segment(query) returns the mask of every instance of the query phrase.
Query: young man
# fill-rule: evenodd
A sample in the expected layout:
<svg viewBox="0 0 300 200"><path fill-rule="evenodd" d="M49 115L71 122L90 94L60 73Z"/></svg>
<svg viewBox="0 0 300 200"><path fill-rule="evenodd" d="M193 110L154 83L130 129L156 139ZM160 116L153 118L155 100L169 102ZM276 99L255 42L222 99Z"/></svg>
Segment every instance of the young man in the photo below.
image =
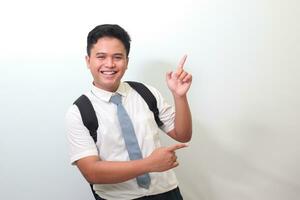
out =
<svg viewBox="0 0 300 200"><path fill-rule="evenodd" d="M117 25L107 24L97 26L88 34L86 63L93 77L93 84L90 91L85 94L91 102L95 110L99 125L97 132L97 140L95 144L88 130L84 125L77 105L72 105L66 114L67 133L70 149L71 163L76 165L89 183L93 184L94 191L99 195L99 199L123 200L136 199L156 199L163 200L182 199L174 172L170 169L178 166L175 150L186 147L185 142L190 141L192 134L192 119L186 95L192 82L192 76L183 69L186 55L180 62L176 71L166 73L166 82L174 98L174 107L167 104L159 92L151 86L147 86L156 98L160 120L165 124L159 128L179 143L168 147L161 147L159 136L159 130L152 113L142 97L127 83L121 80L128 66L128 57L130 49L130 37L124 29ZM124 139L122 123L118 117L117 105L110 100L116 94L120 95L122 103L131 120L142 158L138 159L130 159L128 145ZM139 186L137 179L142 176L147 176L147 187Z"/></svg>

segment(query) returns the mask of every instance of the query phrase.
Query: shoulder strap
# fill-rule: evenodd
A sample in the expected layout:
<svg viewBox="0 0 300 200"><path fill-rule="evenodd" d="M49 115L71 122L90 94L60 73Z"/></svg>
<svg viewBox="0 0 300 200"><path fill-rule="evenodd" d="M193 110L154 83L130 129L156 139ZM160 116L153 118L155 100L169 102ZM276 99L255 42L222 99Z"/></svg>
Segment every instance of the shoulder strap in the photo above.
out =
<svg viewBox="0 0 300 200"><path fill-rule="evenodd" d="M138 92L145 101L147 104L150 110L153 112L155 120L158 126L161 127L163 124L159 117L159 111L157 107L157 102L155 97L153 94L143 83L131 81L126 81L132 88Z"/></svg>
<svg viewBox="0 0 300 200"><path fill-rule="evenodd" d="M74 103L78 108L80 112L82 119L83 123L88 130L89 130L90 134L96 144L97 140L97 136L98 122L95 111L90 100L89 100L87 96L83 95L81 95Z"/></svg>
<svg viewBox="0 0 300 200"><path fill-rule="evenodd" d="M83 95L81 95L74 103L78 108L80 112L83 123L88 130L89 130L90 134L96 144L97 141L97 136L98 122L95 111L90 100L89 100L87 96ZM93 186L94 185L90 184L91 189L94 196L96 200L104 200L99 196L97 195L93 188Z"/></svg>

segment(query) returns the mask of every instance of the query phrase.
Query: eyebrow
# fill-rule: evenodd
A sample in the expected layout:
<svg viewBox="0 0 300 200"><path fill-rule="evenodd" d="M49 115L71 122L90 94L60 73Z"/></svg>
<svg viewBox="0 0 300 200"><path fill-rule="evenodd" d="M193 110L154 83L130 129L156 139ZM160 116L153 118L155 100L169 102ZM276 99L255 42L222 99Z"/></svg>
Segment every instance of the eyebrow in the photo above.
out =
<svg viewBox="0 0 300 200"><path fill-rule="evenodd" d="M97 51L96 56L99 55L106 55L107 53L102 52L98 52ZM122 53L115 53L112 55L116 56L114 55L124 56L124 54Z"/></svg>

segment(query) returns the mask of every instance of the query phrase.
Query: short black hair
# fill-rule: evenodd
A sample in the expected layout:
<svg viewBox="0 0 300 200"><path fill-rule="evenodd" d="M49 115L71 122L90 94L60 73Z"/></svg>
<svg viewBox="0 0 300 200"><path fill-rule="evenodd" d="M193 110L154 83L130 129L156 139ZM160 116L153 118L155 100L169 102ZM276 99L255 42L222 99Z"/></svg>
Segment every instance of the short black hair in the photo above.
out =
<svg viewBox="0 0 300 200"><path fill-rule="evenodd" d="M130 45L131 39L129 35L123 28L116 24L103 24L97 26L89 32L87 39L87 52L88 56L90 56L91 50L94 44L96 44L98 40L99 39L103 37L112 37L120 40L123 44L125 48L126 52L126 56L128 57L130 50Z"/></svg>

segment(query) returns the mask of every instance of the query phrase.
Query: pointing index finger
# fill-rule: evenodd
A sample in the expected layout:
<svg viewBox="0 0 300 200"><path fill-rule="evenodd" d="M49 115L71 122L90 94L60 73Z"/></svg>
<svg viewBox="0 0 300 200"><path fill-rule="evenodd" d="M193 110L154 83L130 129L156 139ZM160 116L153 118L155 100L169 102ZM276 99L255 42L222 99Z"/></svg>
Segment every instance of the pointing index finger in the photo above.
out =
<svg viewBox="0 0 300 200"><path fill-rule="evenodd" d="M185 61L186 61L187 55L184 55L180 61L178 65L178 69L183 69Z"/></svg>
<svg viewBox="0 0 300 200"><path fill-rule="evenodd" d="M177 143L179 144L175 144L173 145L168 147L168 150L173 151L183 148L189 146L187 144L183 143Z"/></svg>

